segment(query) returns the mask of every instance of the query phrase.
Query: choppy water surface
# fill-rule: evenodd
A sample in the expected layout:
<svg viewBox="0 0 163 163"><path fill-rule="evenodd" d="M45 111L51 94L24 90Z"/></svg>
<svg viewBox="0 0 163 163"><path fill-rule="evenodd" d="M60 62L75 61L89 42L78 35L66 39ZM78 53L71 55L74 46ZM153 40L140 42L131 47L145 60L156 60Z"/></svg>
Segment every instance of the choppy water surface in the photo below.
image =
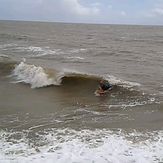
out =
<svg viewBox="0 0 163 163"><path fill-rule="evenodd" d="M163 28L150 26L135 26L101 25L73 24L27 22L1 21L0 24L0 132L0 162L80 162L95 162L99 163L112 162L163 162L163 81L163 50L162 46L163 40ZM113 85L113 89L105 96L99 97L94 94L101 79L106 79Z"/></svg>

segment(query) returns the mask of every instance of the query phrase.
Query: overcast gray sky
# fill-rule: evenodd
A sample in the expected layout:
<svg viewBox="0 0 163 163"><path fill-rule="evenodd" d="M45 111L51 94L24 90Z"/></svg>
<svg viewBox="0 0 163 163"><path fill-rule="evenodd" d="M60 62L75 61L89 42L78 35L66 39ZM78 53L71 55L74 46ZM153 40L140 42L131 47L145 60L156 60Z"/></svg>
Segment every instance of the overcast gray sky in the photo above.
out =
<svg viewBox="0 0 163 163"><path fill-rule="evenodd" d="M72 22L91 23L95 23L118 24L144 24L159 25L163 25L163 0L0 0L0 20L22 20L43 21L66 22Z"/></svg>

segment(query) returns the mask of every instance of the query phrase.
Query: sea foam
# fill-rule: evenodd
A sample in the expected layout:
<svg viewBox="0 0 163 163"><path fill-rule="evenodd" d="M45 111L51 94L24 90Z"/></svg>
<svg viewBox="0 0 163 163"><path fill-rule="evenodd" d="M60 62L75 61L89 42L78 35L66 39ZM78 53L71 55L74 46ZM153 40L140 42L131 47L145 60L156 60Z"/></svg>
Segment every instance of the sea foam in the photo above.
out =
<svg viewBox="0 0 163 163"><path fill-rule="evenodd" d="M31 88L37 88L46 86L51 85L57 85L58 83L53 78L49 78L44 69L41 67L33 65L30 65L23 62L22 62L18 65L17 65L13 71L13 74L12 75L16 78L16 82L23 82L31 85Z"/></svg>
<svg viewBox="0 0 163 163"><path fill-rule="evenodd" d="M63 163L67 162L71 163L75 162L82 163L88 163L92 162L97 163L129 163L133 162L138 163L146 163L163 162L163 131L157 131L142 133L134 131L129 133L127 133L121 130L117 131L105 130L85 130L77 131L70 129L52 129L41 134L37 133L37 143L34 144L30 141L28 136L30 133L12 133L0 132L0 162L15 162L20 163L35 162L33 163L44 162L52 163L54 162L59 163ZM17 134L19 135L19 139L10 139Z"/></svg>
<svg viewBox="0 0 163 163"><path fill-rule="evenodd" d="M109 81L113 84L122 86L128 88L140 86L142 84L139 83L128 81L123 80L116 77L112 75L106 75L105 79Z"/></svg>

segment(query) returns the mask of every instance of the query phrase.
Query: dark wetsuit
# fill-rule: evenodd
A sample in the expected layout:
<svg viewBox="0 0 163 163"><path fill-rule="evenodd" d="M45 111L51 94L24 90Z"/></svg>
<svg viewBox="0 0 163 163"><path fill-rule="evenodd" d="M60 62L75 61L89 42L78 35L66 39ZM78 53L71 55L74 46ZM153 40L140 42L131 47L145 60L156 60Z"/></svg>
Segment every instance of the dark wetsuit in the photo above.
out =
<svg viewBox="0 0 163 163"><path fill-rule="evenodd" d="M100 86L103 91L105 91L111 88L113 86L107 82L102 82L104 83L100 83Z"/></svg>

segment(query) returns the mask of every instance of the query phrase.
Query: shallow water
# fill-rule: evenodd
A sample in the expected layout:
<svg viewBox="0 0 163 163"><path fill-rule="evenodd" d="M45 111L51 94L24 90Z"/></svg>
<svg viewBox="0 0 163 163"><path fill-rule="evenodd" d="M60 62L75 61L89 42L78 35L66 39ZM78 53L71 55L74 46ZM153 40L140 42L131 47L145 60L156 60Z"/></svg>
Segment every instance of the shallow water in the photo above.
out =
<svg viewBox="0 0 163 163"><path fill-rule="evenodd" d="M1 21L0 24L0 129L0 162L55 162L98 162L159 162L163 161L163 140L162 136L163 116L163 85L162 81L163 77L162 71L163 51L162 47L163 37L163 28L150 26L129 26L107 25L69 24L52 23ZM113 85L113 89L105 96L99 97L94 94L99 82L102 78L107 80Z"/></svg>

